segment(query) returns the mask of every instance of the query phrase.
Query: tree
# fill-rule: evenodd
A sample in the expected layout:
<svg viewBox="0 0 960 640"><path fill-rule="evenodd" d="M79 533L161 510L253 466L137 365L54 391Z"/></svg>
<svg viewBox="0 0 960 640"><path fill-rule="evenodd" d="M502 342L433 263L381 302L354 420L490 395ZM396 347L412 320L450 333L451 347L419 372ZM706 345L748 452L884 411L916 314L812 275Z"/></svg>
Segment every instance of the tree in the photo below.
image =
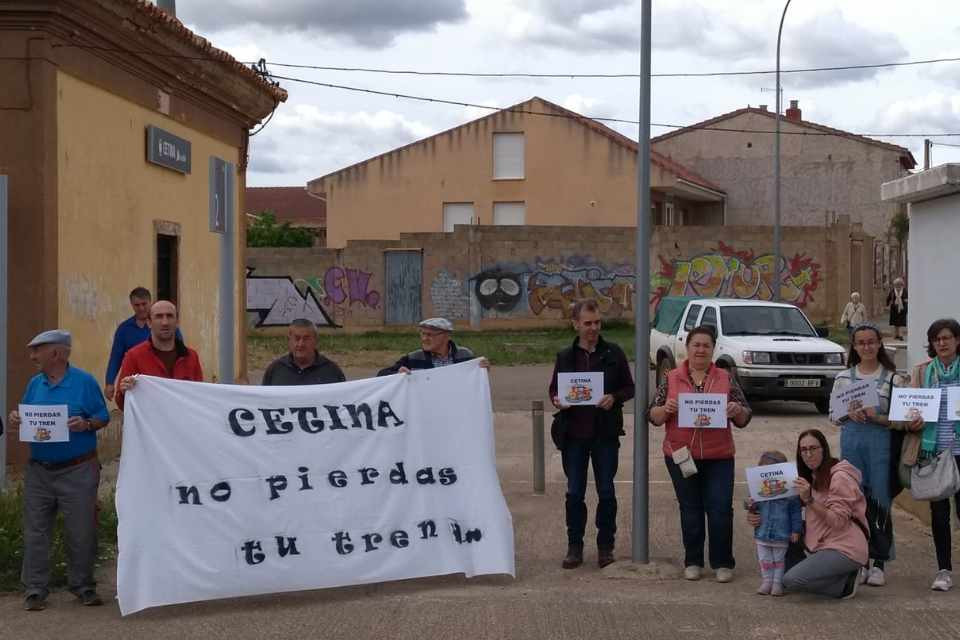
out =
<svg viewBox="0 0 960 640"><path fill-rule="evenodd" d="M278 223L275 214L271 211L264 211L256 215L254 223L247 228L247 247L309 247L314 245L314 234L310 229L291 227L289 222Z"/></svg>
<svg viewBox="0 0 960 640"><path fill-rule="evenodd" d="M898 243L899 251L899 258L902 264L898 265L898 269L902 274L905 270L906 260L904 250L909 234L909 217L905 209L901 208L892 218L890 224L890 230Z"/></svg>

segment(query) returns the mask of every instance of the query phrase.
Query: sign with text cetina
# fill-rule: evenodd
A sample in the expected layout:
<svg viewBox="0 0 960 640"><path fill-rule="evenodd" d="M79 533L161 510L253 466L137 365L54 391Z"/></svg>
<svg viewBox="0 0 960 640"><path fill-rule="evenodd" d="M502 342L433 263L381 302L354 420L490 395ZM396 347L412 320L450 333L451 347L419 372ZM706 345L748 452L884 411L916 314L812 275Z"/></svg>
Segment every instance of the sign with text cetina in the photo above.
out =
<svg viewBox="0 0 960 640"><path fill-rule="evenodd" d="M191 170L191 142L157 127L151 125L147 127L147 161L184 174L189 174Z"/></svg>
<svg viewBox="0 0 960 640"><path fill-rule="evenodd" d="M336 384L295 387L265 387L195 383L141 376L126 397L123 449L116 498L119 519L118 598L123 616L150 607L201 600L359 584L455 573L468 575L515 573L512 520L501 491L495 464L492 415L487 372L473 361L436 369Z"/></svg>

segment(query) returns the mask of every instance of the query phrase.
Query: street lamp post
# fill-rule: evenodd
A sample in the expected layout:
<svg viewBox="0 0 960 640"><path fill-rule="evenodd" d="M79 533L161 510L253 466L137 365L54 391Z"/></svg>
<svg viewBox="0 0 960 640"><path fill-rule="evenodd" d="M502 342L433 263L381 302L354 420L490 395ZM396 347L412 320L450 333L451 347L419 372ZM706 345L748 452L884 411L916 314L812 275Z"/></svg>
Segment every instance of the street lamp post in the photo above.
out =
<svg viewBox="0 0 960 640"><path fill-rule="evenodd" d="M776 122L775 141L775 161L774 165L775 183L775 211L774 234L774 257L773 300L777 302L781 300L781 189L780 141L781 131L782 91L780 80L780 61L782 32L785 16L791 0L787 0L783 10L779 26L777 39L776 58L775 118Z"/></svg>

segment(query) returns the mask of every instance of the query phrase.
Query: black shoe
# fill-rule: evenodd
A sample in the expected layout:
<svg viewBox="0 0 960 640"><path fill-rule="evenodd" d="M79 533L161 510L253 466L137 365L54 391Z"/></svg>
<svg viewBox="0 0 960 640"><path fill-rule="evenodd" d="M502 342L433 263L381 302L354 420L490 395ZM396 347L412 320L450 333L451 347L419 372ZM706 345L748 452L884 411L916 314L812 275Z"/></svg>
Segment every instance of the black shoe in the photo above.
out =
<svg viewBox="0 0 960 640"><path fill-rule="evenodd" d="M27 611L43 611L46 607L46 598L38 594L31 594L25 597L23 608Z"/></svg>
<svg viewBox="0 0 960 640"><path fill-rule="evenodd" d="M103 601L94 590L90 589L83 592L78 596L81 605L86 606L99 606L103 605Z"/></svg>
<svg viewBox="0 0 960 640"><path fill-rule="evenodd" d="M840 597L842 599L852 599L856 594L857 588L860 582L861 570L857 570L852 572L848 577L843 591Z"/></svg>
<svg viewBox="0 0 960 640"><path fill-rule="evenodd" d="M580 566L583 562L583 545L570 544L567 553L562 563L562 567L565 569L572 569Z"/></svg>
<svg viewBox="0 0 960 640"><path fill-rule="evenodd" d="M598 564L599 568L603 568L615 562L614 551L612 547L608 548L598 548Z"/></svg>

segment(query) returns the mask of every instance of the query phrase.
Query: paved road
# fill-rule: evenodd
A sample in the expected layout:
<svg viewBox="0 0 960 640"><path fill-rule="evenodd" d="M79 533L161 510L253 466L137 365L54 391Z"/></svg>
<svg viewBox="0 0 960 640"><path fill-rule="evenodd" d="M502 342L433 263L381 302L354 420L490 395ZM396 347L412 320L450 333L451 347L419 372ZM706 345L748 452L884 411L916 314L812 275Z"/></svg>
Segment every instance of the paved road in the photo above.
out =
<svg viewBox="0 0 960 640"><path fill-rule="evenodd" d="M632 483L632 439L624 438L618 487L620 501L618 562L602 571L595 568L595 549L587 548L587 566L568 572L558 567L565 547L562 523L563 477L557 453L548 450L546 496L532 496L530 419L525 407L550 372L544 367L521 367L494 371L498 472L514 520L518 576L468 579L452 576L365 586L175 606L144 612L122 620L115 605L83 610L66 594L54 594L51 608L37 615L21 612L19 596L0 596L0 638L230 638L349 638L353 640L380 638L570 638L763 638L954 638L960 636L960 590L945 594L928 591L934 567L931 539L926 529L903 512L896 513L899 559L890 565L888 588L864 588L853 601L832 601L798 594L778 599L753 595L757 573L749 529L738 515L735 533L737 572L734 583L723 585L708 579L693 584L679 579L679 525L675 499L659 451L660 433L651 436L650 527L652 565L639 567L628 562ZM775 447L790 453L799 430L822 426L835 445L838 436L808 404L771 403L758 406L758 414L748 429L737 433L738 468L754 464L762 450ZM102 572L104 594L113 589L111 568ZM744 486L737 485L737 500L746 495Z"/></svg>

